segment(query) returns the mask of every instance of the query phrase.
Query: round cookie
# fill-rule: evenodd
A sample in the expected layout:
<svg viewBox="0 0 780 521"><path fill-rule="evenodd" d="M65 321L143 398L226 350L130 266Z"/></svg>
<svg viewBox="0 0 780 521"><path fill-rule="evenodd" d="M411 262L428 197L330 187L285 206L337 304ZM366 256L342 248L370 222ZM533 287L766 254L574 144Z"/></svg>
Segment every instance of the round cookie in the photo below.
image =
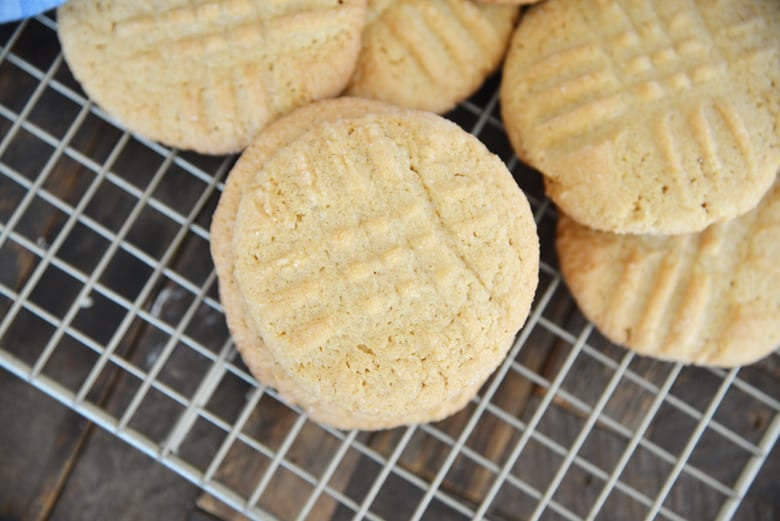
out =
<svg viewBox="0 0 780 521"><path fill-rule="evenodd" d="M350 79L360 47L360 37L365 15L365 0L308 0L300 2L264 2L260 0L223 0L212 2L192 2L185 0L166 0L155 2L102 2L95 0L71 0L58 9L58 32L67 63L89 96L134 132L172 146L213 154L236 152L244 148L261 128L277 117L312 100L337 95Z"/></svg>
<svg viewBox="0 0 780 521"><path fill-rule="evenodd" d="M362 46L354 75L346 92L351 95L386 101L400 106L443 113L475 92L498 66L503 56L517 16L517 7L480 5L468 0L368 0L368 13Z"/></svg>
<svg viewBox="0 0 780 521"><path fill-rule="evenodd" d="M338 407L354 420L350 427L377 428L437 419L463 405L501 361L528 313L538 277L538 241L528 203L501 161L475 138L444 119L420 111L366 116L321 124L266 160L254 186L243 191L233 231L234 275L252 320L272 356L295 382L295 386L332 408Z"/></svg>
<svg viewBox="0 0 780 521"><path fill-rule="evenodd" d="M734 220L714 225L699 233L677 236L621 235L590 230L561 214L558 226L557 248L563 277L584 314L611 340L645 355L688 363L729 367L752 363L780 347L780 271L776 263L780 255L780 182L776 182L756 209Z"/></svg>
<svg viewBox="0 0 780 521"><path fill-rule="evenodd" d="M263 164L275 153L323 122L373 113L398 110L394 107L380 102L355 98L339 98L319 101L301 107L275 121L261 131L249 147L243 152L226 179L224 188L212 219L210 231L210 248L219 283L220 298L229 328L238 349L249 369L258 380L272 387L277 387L277 377L273 374L281 371L271 357L258 334L246 319L243 300L237 288L233 271L234 267L232 247L233 227L242 191L253 183L256 173L260 171Z"/></svg>
<svg viewBox="0 0 780 521"><path fill-rule="evenodd" d="M550 0L529 8L514 34L505 63L500 97L506 130L517 156L543 173L548 194L568 216L592 228L623 233L690 233L751 210L771 185L780 164L780 12L780 2L761 0L699 0L692 2L645 2L578 0Z"/></svg>
<svg viewBox="0 0 780 521"><path fill-rule="evenodd" d="M301 405L312 419L344 429L359 428L373 430L387 427L401 422L408 423L438 420L460 410L479 389L481 382L447 402L403 418L361 416L345 410L337 404L327 403L301 390L272 357L260 336L247 320L244 303L233 276L232 230L242 189L250 183L265 161L277 150L282 148L322 122L372 113L396 111L397 107L374 101L355 98L339 98L316 102L300 108L270 124L244 152L226 180L224 190L212 220L211 229L211 250L219 281L220 296L229 328L242 358L254 376L264 384L276 388L288 403Z"/></svg>

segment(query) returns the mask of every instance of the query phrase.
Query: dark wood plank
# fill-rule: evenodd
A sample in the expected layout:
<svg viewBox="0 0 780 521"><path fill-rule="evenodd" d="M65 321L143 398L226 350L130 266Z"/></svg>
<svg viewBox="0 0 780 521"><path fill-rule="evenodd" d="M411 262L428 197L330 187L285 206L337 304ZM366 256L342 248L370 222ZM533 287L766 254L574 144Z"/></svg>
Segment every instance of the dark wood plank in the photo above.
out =
<svg viewBox="0 0 780 521"><path fill-rule="evenodd" d="M6 425L14 427L3 430L3 471L0 489L14 491L3 506L3 515L28 519L47 519L56 503L55 518L67 511L68 499L58 500L67 481L72 492L85 480L68 481L74 468L82 479L83 469L91 464L90 455L112 444L88 443L93 428L74 413L69 412L19 380L4 386L3 398L11 405L1 408ZM78 389L98 357L66 335L58 343L50 361L43 368L43 373L74 391ZM54 331L31 312L23 310L2 340L4 348L33 364ZM42 189L64 202L76 206L95 177L94 173L64 155L55 161ZM17 225L16 231L44 248L53 243L69 216L35 196ZM62 271L50 265L30 297L35 303L61 319L73 303L81 286ZM56 256L88 275L109 244L86 226L76 224ZM53 149L22 129L15 135L1 161L29 179L34 181ZM92 293L96 304L77 313L73 325L100 343L107 342L123 317L125 311ZM111 189L110 183L104 181L86 210L87 216L116 231L133 202L121 190ZM61 138L77 112L59 95L47 89L33 108L29 118L45 130ZM39 257L9 240L2 249L3 283L20 291L39 263ZM78 130L74 144L81 153L98 161L104 160L118 137L118 132L106 131L106 125L90 116ZM137 270L138 264L126 255L117 255L100 281L113 290L131 299L150 271ZM122 371L109 364L92 386L87 399L98 405L105 405ZM27 192L4 176L0 189L0 211L6 221ZM116 351L117 355L129 357L142 337L144 324L132 323ZM21 108L29 92L19 88L4 89L4 104ZM10 66L0 68L0 85L18 84L19 71ZM123 166L141 173L149 168L140 155L123 157ZM94 494L105 506L96 505L96 511L109 511L113 497ZM79 459L86 443L89 448L87 460ZM180 195L186 191L177 186L168 190ZM3 121L2 130L8 132L11 123ZM6 312L12 303L3 300L3 308ZM17 475L23 475L31 481L18 481ZM28 432L28 425L42 424ZM48 44L56 46L56 38ZM115 447L102 451L113 452Z"/></svg>
<svg viewBox="0 0 780 521"><path fill-rule="evenodd" d="M211 495L203 492L198 498L196 502L198 508L216 518L226 521L249 521L250 518L244 516L223 502Z"/></svg>
<svg viewBox="0 0 780 521"><path fill-rule="evenodd" d="M780 445L775 445L758 474L746 498L740 505L734 518L738 520L772 521L780 519L780 488L777 478L780 474Z"/></svg>
<svg viewBox="0 0 780 521"><path fill-rule="evenodd" d="M295 474L283 468L277 468L258 502L258 508L280 519L294 519L309 499L313 489L310 485ZM285 458L316 478L321 476L339 448L341 442L315 424L307 423L300 431ZM270 468L271 460L258 456L257 451L239 442L235 444L221 466L216 479L249 497L254 489ZM252 414L244 430L261 443L275 449L279 447L288 434L294 414L282 404L268 399ZM334 490L341 491L345 489L359 458L354 452L347 452L328 484ZM244 520L242 516L207 494L203 494L198 500L198 506L223 519L230 521ZM329 520L339 504L336 499L323 492L306 518L313 520Z"/></svg>
<svg viewBox="0 0 780 521"><path fill-rule="evenodd" d="M15 491L3 499L2 515L34 520L47 518L90 430L88 422L23 382L3 372L1 422L6 426L2 431L3 463L0 467L0 489ZM30 363L34 363L54 329L42 326L31 312L21 311L13 326L2 339L3 348ZM51 244L60 231L67 216L36 198L26 210L16 229L35 243ZM20 292L40 262L37 256L9 239L3 246L0 261L4 283ZM47 191L65 201L73 200L84 189L88 179L79 166L71 162L57 162L44 185ZM37 139L25 133L18 133L13 142L13 153L2 158L24 174L38 168L39 157L34 157L33 152L37 145ZM75 375L83 375L95 358L85 350L70 349L69 356L58 361L57 374L61 376L60 382L73 387L77 386ZM70 306L73 295L68 292L58 292L56 286L33 291L31 298L46 310L64 310ZM5 221L17 207L25 192L5 178L0 189L0 210ZM44 282L61 280L64 274L49 268L44 274ZM46 98L42 98L35 110L57 112L55 107L46 105ZM89 249L91 240L84 235L73 239ZM95 385L99 396L108 386L104 378ZM101 137L95 134L91 145L85 142L87 148L100 145ZM12 303L4 300L2 310L7 313ZM9 81L6 70L0 83Z"/></svg>
<svg viewBox="0 0 780 521"><path fill-rule="evenodd" d="M52 514L54 518L76 519L82 509L89 513L88 518L110 517L121 519L135 519L144 514L186 520L198 494L198 488L182 480L170 471L108 434L98 430L90 437L70 476ZM168 336L147 322L135 318L114 352L146 372L150 369ZM140 382L119 367L109 363L87 397L102 405L113 415L121 417L140 387ZM150 390L129 426L160 444L183 409L158 391ZM130 255L120 251L114 254L107 270L100 280L108 288L132 300L138 295L151 272ZM133 244L152 255L160 256L179 228L178 224L152 211L143 211L131 230ZM162 278L156 282L144 307L175 328L178 320L192 302L192 296L169 280ZM178 366L159 373L166 384L178 392L194 391L199 381L192 375L201 375L205 363L201 357L187 357L177 358ZM125 195L120 192L106 190L90 209L90 215L112 230L120 225L123 216L115 211L124 204ZM86 316L80 323L87 329L103 322L109 330L105 332L89 331L96 337L108 340L125 315L125 311L105 301L105 308L119 309L109 320L100 320L101 306L95 306L84 312ZM177 270L193 253L185 241L170 265ZM187 196L188 186L170 187L183 197ZM87 237L73 242L80 246L95 235L85 231ZM147 158L137 154L138 165L147 165ZM123 168L132 170L132 158L127 157ZM212 446L217 442L212 438L202 440L205 446ZM204 188L193 183L189 191L194 192ZM116 512L116 502L125 505L121 513ZM116 480L107 480L104 476L115 476ZM108 392L100 393L103 386Z"/></svg>
<svg viewBox="0 0 780 521"><path fill-rule="evenodd" d="M628 435L632 434L647 415L655 396L632 379L623 377L606 405L604 414L621 426L621 431L602 421L597 422L578 454L607 474L611 473L628 444ZM747 462L749 455L745 450L708 428L688 460L696 469L728 486L733 486ZM720 405L714 419L739 436L756 443L774 413L752 397L732 388ZM683 517L707 519L715 517L726 497L701 480L683 472L672 487L664 506ZM699 422L669 402L661 404L643 437L675 458L684 448ZM592 355L581 353L563 382L562 389L591 408L596 404L614 370ZM673 464L639 446L620 477L621 481L654 500L672 470ZM580 432L587 416L580 406L560 396L555 397L538 429L565 447L569 447ZM690 367L683 369L670 390L672 395L701 413L707 408L722 380L706 369ZM556 496L576 513L585 515L605 484L575 465L561 484ZM770 485L766 474L760 474L737 514L735 519L752 519L756 512L778 512L777 485ZM656 387L661 387L672 369L672 364L637 356L628 367L633 374ZM776 380L776 360L774 355L744 370L749 381L763 383L759 387L772 397L780 393L780 380ZM613 490L603 511L602 519L619 519L616 512L631 518L644 516L647 508L623 493ZM616 365L625 356L626 350L607 341L596 330L587 342ZM560 342L542 373L551 381L555 378L564 359L569 354L570 346ZM579 331L583 319L575 315L564 327L570 331ZM777 468L777 450L766 459L765 468ZM547 391L538 387L536 400L541 400ZM534 468L545 468L543 460L530 464ZM554 456L548 464L559 465ZM575 478L577 474L582 476L582 483ZM767 486L775 492L767 494Z"/></svg>
<svg viewBox="0 0 780 521"><path fill-rule="evenodd" d="M45 518L72 462L73 447L87 427L87 422L74 412L66 408L20 379L5 371L0 371L0 423L3 427L0 431L0 490L4 491L0 496L0 518L10 520L36 520Z"/></svg>
<svg viewBox="0 0 780 521"><path fill-rule="evenodd" d="M92 435L52 513L51 520L111 519L119 521L143 519L189 520L195 510L195 500L199 492L198 487L184 480L176 474L109 433L99 429Z"/></svg>

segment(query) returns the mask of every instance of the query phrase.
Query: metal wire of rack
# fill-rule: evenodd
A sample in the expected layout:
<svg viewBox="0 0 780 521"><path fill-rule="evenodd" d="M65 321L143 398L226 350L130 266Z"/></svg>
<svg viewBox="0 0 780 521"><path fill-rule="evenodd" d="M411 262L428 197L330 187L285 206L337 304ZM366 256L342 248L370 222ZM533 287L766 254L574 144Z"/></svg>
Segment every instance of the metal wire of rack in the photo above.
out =
<svg viewBox="0 0 780 521"><path fill-rule="evenodd" d="M445 421L378 433L342 432L310 422L301 411L283 405L275 391L256 382L238 358L224 323L208 249L208 224L233 158L208 158L172 150L131 134L87 99L68 71L56 42L56 21L44 15L0 30L0 197L0 232L0 365L200 487L240 513L255 519L593 519L749 519L739 508L780 435L780 388L777 353L758 365L728 371L687 367L644 359L606 342L577 311L559 275L552 246L555 214L536 175L527 171L512 155L497 114L496 80L448 115L505 159L531 200L543 244L540 284L530 317L503 364L464 411Z"/></svg>

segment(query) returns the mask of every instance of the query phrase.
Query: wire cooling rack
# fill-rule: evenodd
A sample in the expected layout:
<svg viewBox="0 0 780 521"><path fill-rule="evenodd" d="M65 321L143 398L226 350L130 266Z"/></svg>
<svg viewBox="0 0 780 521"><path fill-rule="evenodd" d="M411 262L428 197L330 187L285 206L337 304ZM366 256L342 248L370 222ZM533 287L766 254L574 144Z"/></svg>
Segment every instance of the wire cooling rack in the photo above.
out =
<svg viewBox="0 0 780 521"><path fill-rule="evenodd" d="M0 28L0 365L171 469L245 516L258 519L669 519L759 519L756 509L743 500L747 493L769 496L767 520L777 513L777 454L771 452L780 431L780 362L776 354L753 366L729 371L687 367L645 359L610 344L579 314L559 275L553 248L555 212L544 196L539 176L520 165L511 153L497 113L497 78L448 116L481 139L506 161L530 199L541 236L542 256L540 283L531 315L505 362L463 412L441 422L375 433L337 431L312 422L253 379L236 354L224 322L208 248L208 225L234 157L209 158L172 150L130 134L86 98L64 62L57 43L55 20L45 16Z"/></svg>

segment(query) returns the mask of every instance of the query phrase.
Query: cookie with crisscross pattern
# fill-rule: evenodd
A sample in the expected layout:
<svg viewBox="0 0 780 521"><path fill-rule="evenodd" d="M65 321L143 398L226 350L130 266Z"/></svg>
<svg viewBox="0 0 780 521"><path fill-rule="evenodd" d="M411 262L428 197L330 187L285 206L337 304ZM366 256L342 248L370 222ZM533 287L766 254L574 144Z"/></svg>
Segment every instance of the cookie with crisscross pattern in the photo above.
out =
<svg viewBox="0 0 780 521"><path fill-rule="evenodd" d="M537 281L538 245L529 205L501 161L474 138L446 120L416 111L390 112L322 122L278 151L245 179L232 229L232 260L235 289L243 301L246 322L266 347L268 356L282 371L276 383L316 418L337 426L371 429L440 418L462 407L501 360L525 318ZM250 163L240 161L235 168L242 170Z"/></svg>
<svg viewBox="0 0 780 521"><path fill-rule="evenodd" d="M675 236L621 235L589 229L564 216L559 220L557 246L563 276L581 309L607 337L644 355L689 363L730 367L750 363L768 354L780 345L780 270L776 262L780 255L780 183L776 182L757 208L733 220L713 225L700 233Z"/></svg>
<svg viewBox="0 0 780 521"><path fill-rule="evenodd" d="M513 6L481 5L470 0L369 0L367 22L363 34L362 48L354 75L348 88L348 94L391 102L400 106L443 113L472 94L498 66L503 56L517 16L517 8Z"/></svg>
<svg viewBox="0 0 780 521"><path fill-rule="evenodd" d="M780 164L780 2L770 0L550 0L528 9L514 35L505 64L501 90L502 113L509 138L519 157L543 173L548 194L565 213L582 224L608 231L638 233L687 233L701 230L712 223L735 217L753 208L771 185Z"/></svg>
<svg viewBox="0 0 780 521"><path fill-rule="evenodd" d="M304 2L266 2L259 0L169 0L154 2L72 0L58 9L58 31L67 63L90 97L131 130L165 144L206 153L227 153L242 150L262 127L280 115L313 100L338 95L350 78L360 46L360 37L365 15L365 0L308 0Z"/></svg>

